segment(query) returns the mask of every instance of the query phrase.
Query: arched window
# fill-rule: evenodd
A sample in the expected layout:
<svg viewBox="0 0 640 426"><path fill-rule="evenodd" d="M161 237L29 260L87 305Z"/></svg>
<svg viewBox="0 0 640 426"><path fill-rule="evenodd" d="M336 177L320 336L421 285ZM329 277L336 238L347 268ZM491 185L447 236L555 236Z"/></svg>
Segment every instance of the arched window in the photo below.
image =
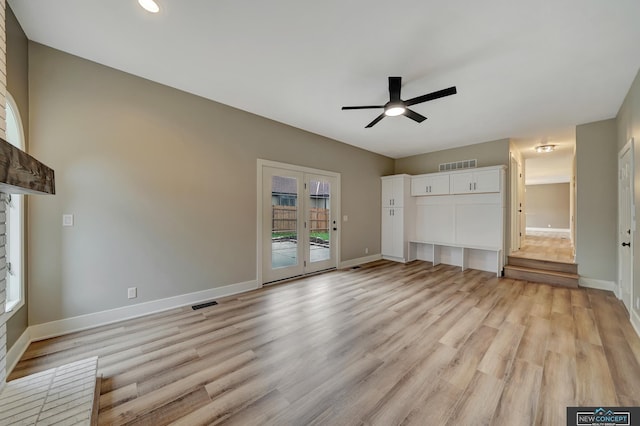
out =
<svg viewBox="0 0 640 426"><path fill-rule="evenodd" d="M6 312L16 312L24 303L24 222L23 195L11 194L6 210L6 251L7 265ZM12 96L7 92L6 103L6 141L24 151L25 145L24 132L20 113Z"/></svg>

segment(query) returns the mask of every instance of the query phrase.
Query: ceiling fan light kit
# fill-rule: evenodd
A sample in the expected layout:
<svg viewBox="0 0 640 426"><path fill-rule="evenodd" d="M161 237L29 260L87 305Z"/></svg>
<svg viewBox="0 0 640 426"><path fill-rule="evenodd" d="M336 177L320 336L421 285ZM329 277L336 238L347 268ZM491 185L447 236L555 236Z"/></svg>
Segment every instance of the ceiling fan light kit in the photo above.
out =
<svg viewBox="0 0 640 426"><path fill-rule="evenodd" d="M344 106L341 110L372 109L384 109L383 113L378 116L370 123L365 128L371 128L386 116L396 116L403 115L419 123L427 119L425 117L408 108L410 106L452 95L458 93L455 86L420 96L404 101L401 98L401 77L388 77L389 85L389 96L390 100L384 105L360 106Z"/></svg>

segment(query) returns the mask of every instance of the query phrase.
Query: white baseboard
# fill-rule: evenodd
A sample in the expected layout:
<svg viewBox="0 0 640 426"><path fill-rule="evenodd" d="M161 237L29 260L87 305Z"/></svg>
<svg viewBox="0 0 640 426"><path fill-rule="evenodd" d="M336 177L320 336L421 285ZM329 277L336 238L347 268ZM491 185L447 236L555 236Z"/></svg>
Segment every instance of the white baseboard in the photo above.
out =
<svg viewBox="0 0 640 426"><path fill-rule="evenodd" d="M152 301L124 307L68 318L30 326L28 330L31 341L37 341L70 333L109 324L150 314L164 311L184 306L254 290L259 288L255 280L229 285Z"/></svg>
<svg viewBox="0 0 640 426"><path fill-rule="evenodd" d="M339 269L348 268L382 259L381 254L376 254L358 258L349 260L339 263Z"/></svg>
<svg viewBox="0 0 640 426"><path fill-rule="evenodd" d="M617 296L616 292L617 290L617 286L614 281L609 281L589 278L583 277L579 277L579 284L581 287L585 287L597 289L601 290L612 291Z"/></svg>
<svg viewBox="0 0 640 426"><path fill-rule="evenodd" d="M32 340L31 339L29 327L27 328L13 345L7 352L6 361L7 359L7 367L6 371L8 376L13 370L20 359L28 347Z"/></svg>
<svg viewBox="0 0 640 426"><path fill-rule="evenodd" d="M636 334L640 337L640 315L634 310L632 310L630 318L631 322L632 325L635 330Z"/></svg>

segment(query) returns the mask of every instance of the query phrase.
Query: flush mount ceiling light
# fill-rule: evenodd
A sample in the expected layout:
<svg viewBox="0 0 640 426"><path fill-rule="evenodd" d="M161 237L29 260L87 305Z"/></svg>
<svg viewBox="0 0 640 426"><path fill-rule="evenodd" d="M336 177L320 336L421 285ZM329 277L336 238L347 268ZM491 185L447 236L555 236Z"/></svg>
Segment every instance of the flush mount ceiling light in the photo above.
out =
<svg viewBox="0 0 640 426"><path fill-rule="evenodd" d="M546 144L544 145L540 145L535 148L535 151L538 153L547 153L551 152L555 150L556 145L550 144Z"/></svg>
<svg viewBox="0 0 640 426"><path fill-rule="evenodd" d="M158 13L160 9L157 3L153 0L138 0L139 5L143 8L149 12L154 13Z"/></svg>

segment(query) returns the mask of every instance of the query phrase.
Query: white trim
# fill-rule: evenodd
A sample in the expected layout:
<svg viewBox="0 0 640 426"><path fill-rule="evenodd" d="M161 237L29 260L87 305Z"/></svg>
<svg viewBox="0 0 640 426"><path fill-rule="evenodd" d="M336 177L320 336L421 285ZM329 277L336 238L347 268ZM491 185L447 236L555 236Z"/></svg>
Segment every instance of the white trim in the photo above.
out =
<svg viewBox="0 0 640 426"><path fill-rule="evenodd" d="M349 268L363 264L375 261L382 259L381 254L375 254L359 258L347 260L339 263L339 269Z"/></svg>
<svg viewBox="0 0 640 426"><path fill-rule="evenodd" d="M570 235L570 228L554 228L534 227L526 227L525 229L526 231L541 232L559 232L566 233Z"/></svg>
<svg viewBox="0 0 640 426"><path fill-rule="evenodd" d="M5 302L5 312L7 315L6 321L7 319L7 321L17 312L25 305L24 297L17 301L11 303L14 303L14 306L10 306L8 305L10 304Z"/></svg>
<svg viewBox="0 0 640 426"><path fill-rule="evenodd" d="M160 312L217 298L225 297L259 288L255 280L244 282L171 297L133 305L49 322L30 326L29 331L32 342L58 336L69 333L88 329L150 314Z"/></svg>
<svg viewBox="0 0 640 426"><path fill-rule="evenodd" d="M640 315L633 310L630 316L630 320L633 327L639 338L640 336Z"/></svg>
<svg viewBox="0 0 640 426"><path fill-rule="evenodd" d="M7 366L6 370L7 376L11 373L26 350L31 343L32 342L30 332L31 327L27 327L27 328L13 345L7 352L6 356Z"/></svg>
<svg viewBox="0 0 640 426"><path fill-rule="evenodd" d="M602 290L611 291L615 294L617 286L616 286L615 282L611 281L595 279L583 277L579 277L579 284L581 287L585 287Z"/></svg>

